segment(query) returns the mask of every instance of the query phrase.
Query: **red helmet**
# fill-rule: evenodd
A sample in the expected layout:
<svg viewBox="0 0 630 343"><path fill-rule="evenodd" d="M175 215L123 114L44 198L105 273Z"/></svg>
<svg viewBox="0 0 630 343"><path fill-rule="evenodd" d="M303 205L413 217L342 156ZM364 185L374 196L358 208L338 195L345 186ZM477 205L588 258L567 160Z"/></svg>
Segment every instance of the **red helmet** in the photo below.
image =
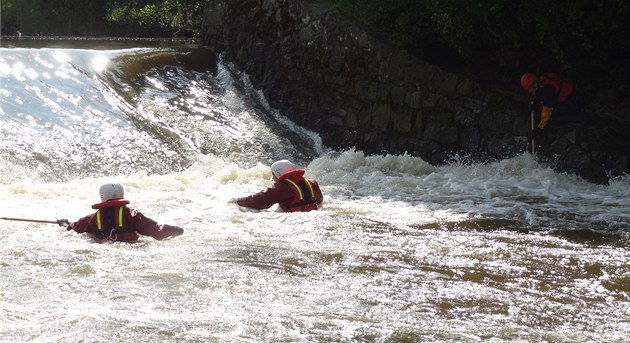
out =
<svg viewBox="0 0 630 343"><path fill-rule="evenodd" d="M534 84L537 80L537 76L535 74L531 73L526 73L521 77L520 82L522 88L526 91L528 91Z"/></svg>

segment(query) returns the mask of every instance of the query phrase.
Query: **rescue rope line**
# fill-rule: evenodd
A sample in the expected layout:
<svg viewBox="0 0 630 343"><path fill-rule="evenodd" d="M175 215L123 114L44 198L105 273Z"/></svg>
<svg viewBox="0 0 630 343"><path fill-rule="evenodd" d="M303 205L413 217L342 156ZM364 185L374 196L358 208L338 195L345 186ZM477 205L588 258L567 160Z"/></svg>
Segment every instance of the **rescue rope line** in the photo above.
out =
<svg viewBox="0 0 630 343"><path fill-rule="evenodd" d="M65 226L69 224L68 220L64 219L60 219L55 221L47 220L40 220L32 219L18 218L0 217L0 219L4 220L17 221L29 222L40 223L44 223L57 224L60 226Z"/></svg>
<svg viewBox="0 0 630 343"><path fill-rule="evenodd" d="M536 156L535 145L535 141L532 137L531 144L531 151L532 155ZM534 113L532 110L531 115L531 130L533 131L535 126L534 125Z"/></svg>

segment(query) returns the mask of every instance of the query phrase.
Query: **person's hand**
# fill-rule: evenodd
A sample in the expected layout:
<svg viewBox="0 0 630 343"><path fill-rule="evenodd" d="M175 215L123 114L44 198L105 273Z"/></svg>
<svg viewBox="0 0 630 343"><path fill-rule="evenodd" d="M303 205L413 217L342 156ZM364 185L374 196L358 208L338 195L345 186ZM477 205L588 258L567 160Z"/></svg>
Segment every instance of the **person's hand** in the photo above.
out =
<svg viewBox="0 0 630 343"><path fill-rule="evenodd" d="M66 227L70 224L68 220L66 219L58 219L57 222L58 225L62 227Z"/></svg>
<svg viewBox="0 0 630 343"><path fill-rule="evenodd" d="M230 199L229 198L228 203L238 204L238 198L234 197Z"/></svg>
<svg viewBox="0 0 630 343"><path fill-rule="evenodd" d="M174 237L177 236L181 235L184 233L184 229L180 227L176 226L173 226L169 225L168 228L170 232L170 236Z"/></svg>
<svg viewBox="0 0 630 343"><path fill-rule="evenodd" d="M533 140L533 139L541 133L544 131L537 127L535 127L527 136L529 141Z"/></svg>

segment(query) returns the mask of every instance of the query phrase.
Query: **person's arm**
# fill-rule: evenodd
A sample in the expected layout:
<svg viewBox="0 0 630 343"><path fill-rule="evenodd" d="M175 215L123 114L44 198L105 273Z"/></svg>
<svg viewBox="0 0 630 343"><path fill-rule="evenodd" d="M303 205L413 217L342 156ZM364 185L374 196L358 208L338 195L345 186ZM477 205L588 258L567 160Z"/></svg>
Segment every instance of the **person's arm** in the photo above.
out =
<svg viewBox="0 0 630 343"><path fill-rule="evenodd" d="M541 113L541 118L539 124L536 126L541 130L545 128L549 121L552 115L554 107L556 106L556 95L557 91L553 86L549 85L545 85L540 88L536 95L540 100L542 106Z"/></svg>
<svg viewBox="0 0 630 343"><path fill-rule="evenodd" d="M540 122L537 126L540 130L545 129L545 128L549 121L552 115L553 111L553 107L551 107L543 106L541 112L541 118Z"/></svg>
<svg viewBox="0 0 630 343"><path fill-rule="evenodd" d="M267 209L275 204L292 199L293 194L289 186L281 182L276 182L274 186L258 193L246 197L238 198L235 202L240 206L260 210Z"/></svg>
<svg viewBox="0 0 630 343"><path fill-rule="evenodd" d="M132 220L132 227L136 229L139 234L152 237L157 240L162 240L169 237L173 236L177 236L183 234L183 229L179 227L170 225L160 225L155 221L145 216L141 213L133 209L130 209L130 212Z"/></svg>
<svg viewBox="0 0 630 343"><path fill-rule="evenodd" d="M532 123L533 128L528 135L528 139L531 141L536 137L541 134L547 125L552 115L556 100L556 89L550 85L544 85L536 91L535 97L530 105L530 109L532 113L532 121L533 123L533 114L539 110L540 110L540 121L535 127Z"/></svg>
<svg viewBox="0 0 630 343"><path fill-rule="evenodd" d="M71 223L66 226L66 230L72 230L78 233L85 233L83 232L93 233L95 230L91 227L95 225L96 221L94 213L89 215L85 216L76 221Z"/></svg>

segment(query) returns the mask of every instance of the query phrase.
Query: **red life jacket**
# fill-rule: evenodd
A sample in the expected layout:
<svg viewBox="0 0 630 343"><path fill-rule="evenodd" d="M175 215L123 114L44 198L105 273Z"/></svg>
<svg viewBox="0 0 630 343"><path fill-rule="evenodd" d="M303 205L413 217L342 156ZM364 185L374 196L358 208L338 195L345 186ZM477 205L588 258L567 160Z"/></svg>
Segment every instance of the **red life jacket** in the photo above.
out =
<svg viewBox="0 0 630 343"><path fill-rule="evenodd" d="M125 219L129 210L126 205L130 204L128 200L118 199L116 200L110 200L100 203L92 205L92 209L97 209L96 216L97 231L95 235L99 239L115 241L136 241L139 237L138 233L127 225Z"/></svg>
<svg viewBox="0 0 630 343"><path fill-rule="evenodd" d="M540 82L541 86L546 85L550 85L556 89L556 100L558 104L564 103L569 96L573 90L573 85L571 81L567 80L560 79L557 73L545 73L540 76Z"/></svg>
<svg viewBox="0 0 630 343"><path fill-rule="evenodd" d="M293 212L302 211L304 212L318 209L316 202L316 195L312 183L307 179L302 176L305 170L297 169L288 172L280 176L278 179L286 183L290 187L293 192L293 198L290 202L279 203L279 205L285 212Z"/></svg>

